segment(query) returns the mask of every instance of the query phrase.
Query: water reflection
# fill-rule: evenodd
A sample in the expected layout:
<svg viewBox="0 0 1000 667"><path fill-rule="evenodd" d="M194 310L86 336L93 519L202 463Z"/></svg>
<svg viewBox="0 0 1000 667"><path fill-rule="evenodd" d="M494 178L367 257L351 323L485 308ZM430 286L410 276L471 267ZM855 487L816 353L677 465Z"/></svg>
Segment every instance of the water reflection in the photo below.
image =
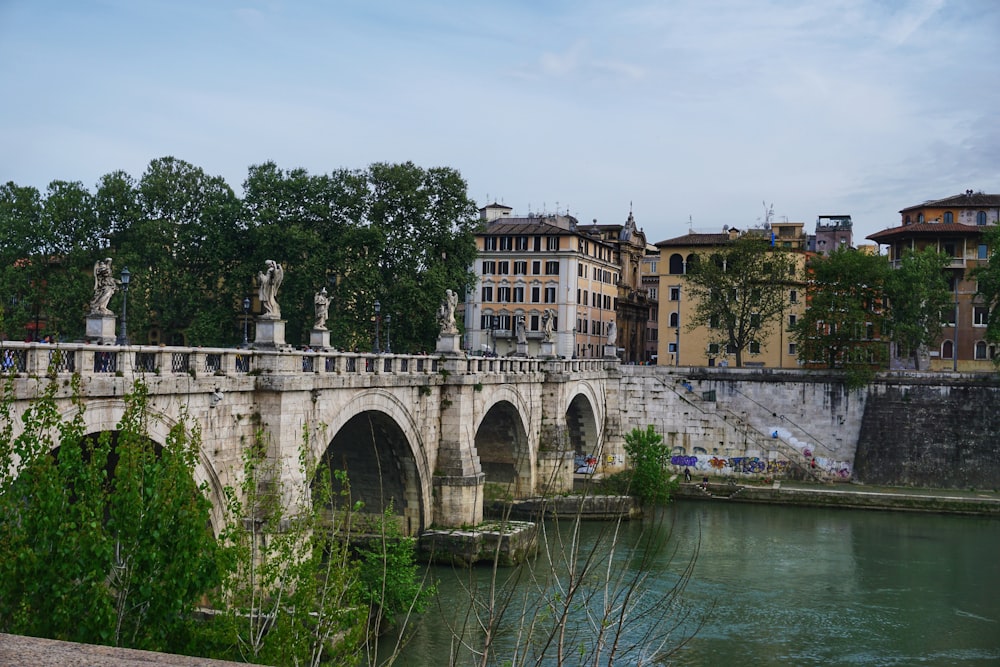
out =
<svg viewBox="0 0 1000 667"><path fill-rule="evenodd" d="M620 551L613 556L611 573L631 572L640 567L653 575L642 584L653 594L661 595L677 583L688 560L697 553L690 583L672 607L668 622L655 625L652 616L633 629L637 633L655 630L644 642L666 638L671 645L697 629L698 619L708 617L706 625L665 664L700 666L742 664L765 665L1000 665L1000 563L1000 522L989 518L746 505L724 502L683 502L666 515L653 543L641 543L634 555L656 556L652 562L628 561ZM470 571L435 568L441 591L438 606L422 620L404 654L403 665L473 664L472 656L453 657L454 622L467 617L470 587L484 587L490 573L485 567ZM516 583L516 591L538 590L539 572L533 577L524 574ZM631 541L654 533L637 522L623 527ZM582 542L594 541L608 523L583 526ZM481 645L482 636L471 622L464 632L471 645ZM517 637L505 636L505 657L512 657ZM616 664L636 664L641 656L637 653Z"/></svg>

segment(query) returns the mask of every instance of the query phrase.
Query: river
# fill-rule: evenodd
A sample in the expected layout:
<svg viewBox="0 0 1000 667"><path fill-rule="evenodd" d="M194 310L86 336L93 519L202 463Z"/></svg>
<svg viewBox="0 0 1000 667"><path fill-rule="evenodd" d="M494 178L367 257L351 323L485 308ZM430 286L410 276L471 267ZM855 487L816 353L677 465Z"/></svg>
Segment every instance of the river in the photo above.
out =
<svg viewBox="0 0 1000 667"><path fill-rule="evenodd" d="M674 647L661 664L684 666L753 665L1000 665L1000 522L996 518L739 504L723 501L675 503L658 519L624 525L625 538L634 542L652 534L660 548L619 549L612 557L612 575L639 570L625 555L643 554L654 558L641 569L652 574L639 588L646 597L664 595L680 582L685 565L693 563L685 588L669 601L668 613L661 619L647 609L627 633L623 645L638 644L635 651L615 664L648 664L657 642L666 638L665 648ZM438 566L430 572L439 582L439 596L413 628L413 635L397 664L412 667L476 664L467 652L451 660L454 632L448 628L469 611L469 585L479 586L481 600L486 594L490 568L480 567L471 572ZM537 580L524 575L512 587L515 603L536 593ZM612 524L584 524L581 542L585 552ZM509 660L518 641L508 634L498 639L499 657ZM464 631L473 644L481 643L481 632ZM586 628L582 610L576 606L574 622ZM534 568L543 578L550 568ZM511 576L512 570L501 570L501 577ZM576 637L576 648L588 643Z"/></svg>

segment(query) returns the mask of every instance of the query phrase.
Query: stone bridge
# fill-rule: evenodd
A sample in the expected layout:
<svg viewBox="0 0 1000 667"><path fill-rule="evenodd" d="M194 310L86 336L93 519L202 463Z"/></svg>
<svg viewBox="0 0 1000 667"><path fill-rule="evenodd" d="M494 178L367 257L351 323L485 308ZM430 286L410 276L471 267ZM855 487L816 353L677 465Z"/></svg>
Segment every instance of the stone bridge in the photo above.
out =
<svg viewBox="0 0 1000 667"><path fill-rule="evenodd" d="M73 372L81 376L87 434L115 431L125 409L124 397L140 378L149 389L150 438L163 447L170 428L187 416L201 427L202 449L194 477L210 488L215 529L221 528L224 488L239 486L244 452L256 442L266 442L275 461L281 462L282 489L291 494L306 492L311 481L303 479L298 460L304 447L314 462L326 457L333 468L347 469L353 498L363 500L368 511L377 512L391 502L405 532L413 535L431 526L451 527L481 523L486 493L520 498L572 489L575 454L601 455L602 451L621 451L621 424L617 405L619 368L616 361L355 354L322 352L22 343L2 343L0 361L5 375L14 373L13 415L19 415L53 378L59 385L57 400L65 418L75 413L69 379Z"/></svg>

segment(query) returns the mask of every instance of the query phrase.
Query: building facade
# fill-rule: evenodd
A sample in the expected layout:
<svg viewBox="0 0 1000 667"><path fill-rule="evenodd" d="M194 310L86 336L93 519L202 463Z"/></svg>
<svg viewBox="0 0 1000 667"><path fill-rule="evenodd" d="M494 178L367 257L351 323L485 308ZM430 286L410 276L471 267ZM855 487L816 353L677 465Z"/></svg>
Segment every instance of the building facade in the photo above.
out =
<svg viewBox="0 0 1000 667"><path fill-rule="evenodd" d="M954 299L954 312L945 313L945 325L938 341L928 350L930 370L961 371L984 371L992 369L992 360L1000 351L985 340L988 312L986 306L976 296L977 284L969 275L969 270L987 263L989 254L984 232L990 227L1000 224L1000 195L969 191L961 194L905 208L900 211L901 225L878 232L866 237L887 249L888 259L894 266L898 266L906 251L933 248L950 256L951 260L946 270ZM905 367L909 361L898 354L893 354L893 366Z"/></svg>
<svg viewBox="0 0 1000 667"><path fill-rule="evenodd" d="M735 353L712 342L711 332L707 326L691 326L698 304L689 295L685 276L692 261L708 261L713 252L736 240L741 234L740 230L727 228L720 233L691 233L655 244L659 251L658 333L657 364L680 366L722 366L735 364ZM763 324L761 340L743 352L744 366L776 368L798 368L797 348L787 329L795 323L805 307L805 286L799 278L790 280L785 289L786 309L781 315ZM801 222L770 223L768 230L756 229L744 233L769 234L774 247L791 252L796 265L796 276L802 276L807 256L807 239Z"/></svg>
<svg viewBox="0 0 1000 667"><path fill-rule="evenodd" d="M523 317L528 356L539 356L544 335L544 318L547 310L554 314L553 335L556 355L562 357L601 357L614 318L621 271L615 246L580 230L576 219L569 215L538 214L521 217L513 216L511 207L492 204L479 210L483 226L476 236L478 255L474 269L478 282L467 296L465 307L465 348L475 354L511 355L517 353L517 322Z"/></svg>

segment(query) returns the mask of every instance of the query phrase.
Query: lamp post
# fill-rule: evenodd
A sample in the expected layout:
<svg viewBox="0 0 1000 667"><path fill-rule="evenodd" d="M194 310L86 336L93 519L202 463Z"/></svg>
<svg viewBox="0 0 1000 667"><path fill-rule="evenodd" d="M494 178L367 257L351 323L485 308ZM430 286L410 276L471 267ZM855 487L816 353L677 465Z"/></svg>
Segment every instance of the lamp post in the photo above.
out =
<svg viewBox="0 0 1000 667"><path fill-rule="evenodd" d="M493 340L493 356L496 357L497 355L497 340L496 331L499 327L500 321L500 317L494 314L491 318L491 333Z"/></svg>
<svg viewBox="0 0 1000 667"><path fill-rule="evenodd" d="M122 269L120 276L120 282L122 287L123 299L121 325L121 329L117 344L127 346L129 343L127 333L127 294L131 276L127 266Z"/></svg>
<svg viewBox="0 0 1000 667"><path fill-rule="evenodd" d="M242 304L243 308L244 319L242 348L246 349L249 347L248 334L248 319L251 302L250 297L244 297Z"/></svg>
<svg viewBox="0 0 1000 667"><path fill-rule="evenodd" d="M375 338L373 350L374 354L380 354L380 316L381 306L380 301L376 300L374 303L375 321Z"/></svg>
<svg viewBox="0 0 1000 667"><path fill-rule="evenodd" d="M385 333L386 343L385 353L391 354L390 330L392 318L391 313L387 313L385 317L386 327Z"/></svg>

